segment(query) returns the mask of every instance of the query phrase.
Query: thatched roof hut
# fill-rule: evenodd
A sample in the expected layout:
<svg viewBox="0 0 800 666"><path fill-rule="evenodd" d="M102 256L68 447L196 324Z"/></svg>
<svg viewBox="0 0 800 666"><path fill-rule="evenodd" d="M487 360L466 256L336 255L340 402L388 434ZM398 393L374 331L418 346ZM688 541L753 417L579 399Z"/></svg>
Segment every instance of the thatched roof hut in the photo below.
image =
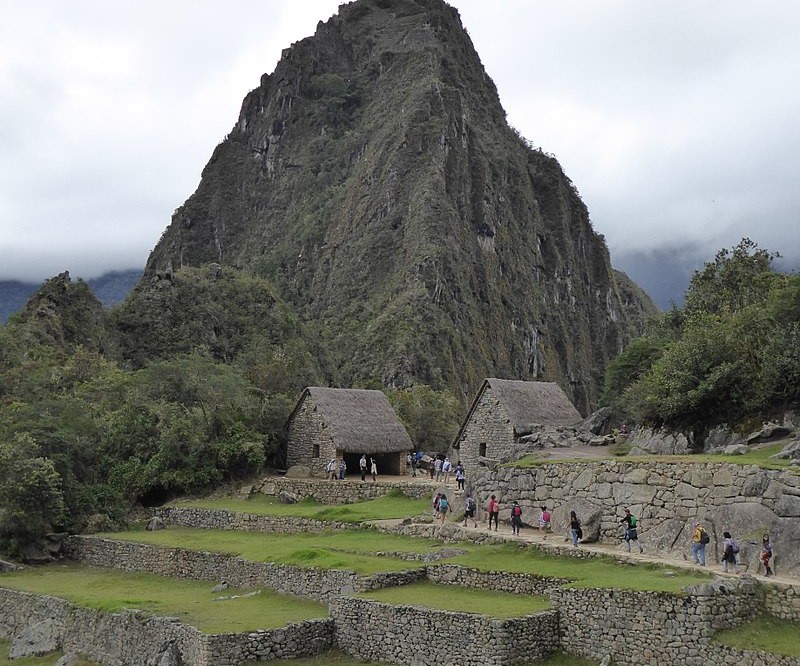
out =
<svg viewBox="0 0 800 666"><path fill-rule="evenodd" d="M289 465L308 464L313 467L324 466L331 457L345 458L349 472L357 467L357 459L364 453L379 460L382 473L398 474L402 470L405 453L413 449L411 440L384 393L378 390L349 389L308 387L302 393L288 421L288 438L287 461Z"/></svg>
<svg viewBox="0 0 800 666"><path fill-rule="evenodd" d="M513 445L521 436L531 433L536 425L555 426L576 424L582 417L561 388L554 382L535 382L487 378L482 384L454 441L453 448L458 450L461 461L471 461L484 456L501 458L511 453Z"/></svg>

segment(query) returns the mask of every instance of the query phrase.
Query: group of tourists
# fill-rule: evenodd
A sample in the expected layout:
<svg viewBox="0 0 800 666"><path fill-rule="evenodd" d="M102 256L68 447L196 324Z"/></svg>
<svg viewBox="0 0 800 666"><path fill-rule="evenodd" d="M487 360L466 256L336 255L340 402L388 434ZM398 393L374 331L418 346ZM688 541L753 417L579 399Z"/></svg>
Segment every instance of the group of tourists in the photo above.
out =
<svg viewBox="0 0 800 666"><path fill-rule="evenodd" d="M693 563L704 567L706 563L705 548L710 541L710 536L703 525L699 522L694 522L691 543L691 556ZM734 573L740 573L738 558L741 546L729 531L723 531L723 540L722 569L726 574L731 566ZM765 532L760 543L759 562L764 568L766 577L774 576L774 572L772 568L773 554L773 546L769 534Z"/></svg>
<svg viewBox="0 0 800 666"><path fill-rule="evenodd" d="M359 463L359 468L361 476L361 480L363 483L366 479L368 464L366 455L362 454ZM372 477L373 482L377 482L377 477L378 471L375 459L370 457L369 471Z"/></svg>
<svg viewBox="0 0 800 666"><path fill-rule="evenodd" d="M326 467L326 478L329 480L345 480L347 468L344 458L331 458Z"/></svg>

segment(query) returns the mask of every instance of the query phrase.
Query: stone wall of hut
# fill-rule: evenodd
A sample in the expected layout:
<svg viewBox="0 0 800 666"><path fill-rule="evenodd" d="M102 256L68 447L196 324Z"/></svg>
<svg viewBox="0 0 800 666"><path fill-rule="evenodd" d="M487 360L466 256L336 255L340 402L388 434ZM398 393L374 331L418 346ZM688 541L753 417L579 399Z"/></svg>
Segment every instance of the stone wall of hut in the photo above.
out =
<svg viewBox="0 0 800 666"><path fill-rule="evenodd" d="M483 455L488 458L501 459L512 456L514 451L514 431L510 421L508 413L495 393L488 385L481 395L462 432L458 451L454 454L456 459L468 465L476 465L479 458ZM482 451L482 445L485 445L485 452Z"/></svg>
<svg viewBox="0 0 800 666"><path fill-rule="evenodd" d="M307 397L297 409L288 427L287 448L287 467L301 465L309 467L313 476L325 477L327 463L338 455L332 438L312 400Z"/></svg>

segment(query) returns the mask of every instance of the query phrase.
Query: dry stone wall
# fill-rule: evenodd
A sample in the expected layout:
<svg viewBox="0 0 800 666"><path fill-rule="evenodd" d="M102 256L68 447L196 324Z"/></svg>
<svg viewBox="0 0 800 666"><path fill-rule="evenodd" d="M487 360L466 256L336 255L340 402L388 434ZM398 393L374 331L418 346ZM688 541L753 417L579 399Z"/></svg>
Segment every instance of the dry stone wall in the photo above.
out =
<svg viewBox="0 0 800 666"><path fill-rule="evenodd" d="M254 562L222 554L178 548L168 548L144 544L87 537L70 537L65 541L64 550L66 556L82 564L101 567L113 567L121 570L152 573L158 575L196 580L223 581L234 587L265 587L278 591L324 601L336 596L355 593L363 588L359 576L353 572L312 568L302 568L278 564Z"/></svg>
<svg viewBox="0 0 800 666"><path fill-rule="evenodd" d="M154 514L163 520L166 525L181 526L202 529L212 529L284 534L293 533L311 533L329 530L353 530L362 529L362 524L337 521L326 521L296 517L263 515L216 509L207 509L183 507L161 507L155 509Z"/></svg>
<svg viewBox="0 0 800 666"><path fill-rule="evenodd" d="M322 422L321 416L316 412L312 401L306 398L297 409L289 425L287 453L287 463L289 467L297 465L308 466L313 474L321 477L325 476L327 462L336 456L336 448L330 433Z"/></svg>
<svg viewBox="0 0 800 666"><path fill-rule="evenodd" d="M333 645L333 623L330 619L305 621L273 630L262 630L239 634L207 635L173 618L152 616L136 611L110 613L81 608L61 599L0 588L0 638L9 640L42 622L48 622L57 644L65 652L79 653L96 662L118 666L140 666L158 658L168 646L174 647L183 664L195 666L238 666L252 661L316 655Z"/></svg>
<svg viewBox="0 0 800 666"><path fill-rule="evenodd" d="M430 498L431 490L429 485L403 482L392 483L388 482L373 483L369 481L363 482L359 480L332 481L297 479L276 476L265 478L255 491L270 496L279 496L285 494L300 500L310 497L325 505L342 505L381 497L396 490L413 499Z"/></svg>
<svg viewBox="0 0 800 666"><path fill-rule="evenodd" d="M770 532L775 545L777 567L788 573L800 569L800 551L788 545L800 541L800 477L790 471L767 470L754 466L742 466L723 463L700 464L655 462L598 461L582 463L551 463L528 469L502 467L492 471L482 468L475 471L468 481L468 488L483 506L491 493L498 495L502 508L500 518L507 521L512 500L519 501L523 509L523 520L534 524L541 503L551 507L554 529L566 535L569 511L575 509L583 522L585 537L603 542L620 541L622 534L620 522L626 505L641 520L640 537L649 549L660 551L689 550L693 520L701 520L713 538L706 550L708 562L715 562L721 552L722 532L727 529L742 541L741 560L755 572L758 561L759 546L747 542L759 540L762 532Z"/></svg>
<svg viewBox="0 0 800 666"><path fill-rule="evenodd" d="M330 613L335 625L337 647L359 659L422 666L439 666L443 664L457 664L461 666L505 666L541 660L557 648L558 622L557 613L550 611L515 619L497 620L474 614L450 612L412 606L394 606L364 599L344 598L332 601L329 605Z"/></svg>
<svg viewBox="0 0 800 666"><path fill-rule="evenodd" d="M717 631L738 626L750 619L763 609L751 580L731 581L726 580L699 586L682 595L625 590L561 589L551 592L551 603L559 612L561 646L563 650L597 660L610 654L615 664L667 666L705 666L709 664L744 663L765 666L800 666L800 659L784 657L757 652L743 652L743 661L728 661L729 656L742 652L718 644L711 639Z"/></svg>

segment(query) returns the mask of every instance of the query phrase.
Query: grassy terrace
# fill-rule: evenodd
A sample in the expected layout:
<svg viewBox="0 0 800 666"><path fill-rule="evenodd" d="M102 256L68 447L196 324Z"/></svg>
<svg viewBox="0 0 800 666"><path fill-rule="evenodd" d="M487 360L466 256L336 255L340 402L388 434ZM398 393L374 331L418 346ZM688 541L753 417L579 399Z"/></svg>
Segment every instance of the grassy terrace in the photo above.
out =
<svg viewBox="0 0 800 666"><path fill-rule="evenodd" d="M756 650L795 657L800 657L800 623L795 623L768 616L760 616L754 620L732 629L722 631L715 635L714 639L726 645L745 650Z"/></svg>
<svg viewBox="0 0 800 666"><path fill-rule="evenodd" d="M153 532L138 531L101 535L107 538L140 542L169 547L181 547L236 555L252 561L282 563L296 566L347 569L366 575L383 571L395 571L417 567L420 563L382 555L378 553L433 553L445 546L433 540L386 534L371 530L349 531L329 531L316 534L264 534L171 527L165 530ZM576 587L611 588L678 592L685 586L708 580L708 574L680 569L671 571L662 566L642 564L636 566L621 564L610 558L596 558L585 560L550 555L532 548L524 548L514 544L481 545L464 542L447 548L457 548L465 553L442 561L486 571L535 573L544 576L571 579Z"/></svg>
<svg viewBox="0 0 800 666"><path fill-rule="evenodd" d="M471 589L447 585L436 585L424 582L414 584L365 592L361 597L393 605L423 606L442 610L473 613L478 612L483 615L499 619L518 617L548 609L550 605L549 598L545 596L518 595L486 590Z"/></svg>
<svg viewBox="0 0 800 666"><path fill-rule="evenodd" d="M754 446L746 453L741 455L707 454L659 456L654 455L646 456L610 456L588 459L563 459L555 460L542 457L536 453L526 456L515 462L504 465L508 467L521 468L528 468L551 464L599 462L605 460L616 460L621 462L648 463L660 462L665 463L727 463L745 466L754 465L766 469L785 470L797 472L796 468L791 467L788 460L772 460L771 456L781 451L788 444L788 440L767 444Z"/></svg>
<svg viewBox="0 0 800 666"><path fill-rule="evenodd" d="M428 510L431 503L426 499L414 500L395 492L377 499L345 505L323 505L310 498L295 504L285 504L273 497L258 494L247 498L217 498L181 501L170 506L192 508L217 509L251 514L298 517L321 520L359 523L368 520L378 520L400 518L417 515Z"/></svg>
<svg viewBox="0 0 800 666"><path fill-rule="evenodd" d="M70 565L51 565L46 567L30 568L22 571L0 574L0 586L40 594L50 595L68 600L81 607L113 612L126 608L135 608L154 615L178 617L184 622L206 633L238 633L264 628L277 628L289 623L328 616L327 606L317 602L279 594L269 590L261 590L257 595L221 600L215 599L249 593L254 591L229 589L219 593L213 593L208 582L179 580L152 575Z"/></svg>

